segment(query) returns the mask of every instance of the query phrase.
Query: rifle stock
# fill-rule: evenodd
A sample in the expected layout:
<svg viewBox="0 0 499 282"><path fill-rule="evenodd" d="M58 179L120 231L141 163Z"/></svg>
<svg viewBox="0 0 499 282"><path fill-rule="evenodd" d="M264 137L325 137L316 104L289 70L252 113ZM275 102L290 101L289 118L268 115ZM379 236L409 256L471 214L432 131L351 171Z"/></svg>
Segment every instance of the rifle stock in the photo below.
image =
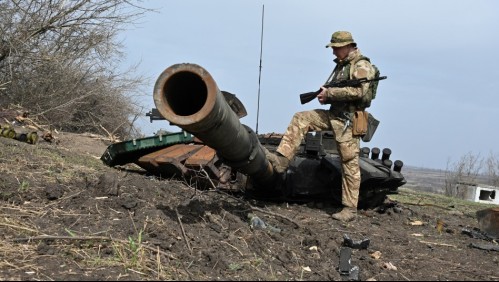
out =
<svg viewBox="0 0 499 282"><path fill-rule="evenodd" d="M311 101L316 98L321 91L322 90L319 90L314 92L309 92L301 94L300 93L300 98L301 104L305 104Z"/></svg>

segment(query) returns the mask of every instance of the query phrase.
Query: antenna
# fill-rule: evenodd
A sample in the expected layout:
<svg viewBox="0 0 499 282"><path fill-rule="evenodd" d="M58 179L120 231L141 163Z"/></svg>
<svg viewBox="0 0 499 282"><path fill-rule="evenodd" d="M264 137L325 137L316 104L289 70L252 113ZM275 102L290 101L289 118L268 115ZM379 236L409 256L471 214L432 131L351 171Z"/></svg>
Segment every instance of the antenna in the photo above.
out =
<svg viewBox="0 0 499 282"><path fill-rule="evenodd" d="M260 56L259 74L258 87L258 95L257 110L256 129L256 134L258 134L258 127L259 113L260 93L261 76L262 64L262 58L263 44L263 40L264 20L264 5L262 5L262 20L261 37Z"/></svg>

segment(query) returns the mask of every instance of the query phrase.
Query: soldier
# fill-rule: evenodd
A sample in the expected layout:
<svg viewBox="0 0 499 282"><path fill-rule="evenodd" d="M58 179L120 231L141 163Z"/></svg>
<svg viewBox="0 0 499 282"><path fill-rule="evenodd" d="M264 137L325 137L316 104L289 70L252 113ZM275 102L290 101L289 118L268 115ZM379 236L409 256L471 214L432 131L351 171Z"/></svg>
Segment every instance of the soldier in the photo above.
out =
<svg viewBox="0 0 499 282"><path fill-rule="evenodd" d="M321 87L322 91L317 97L320 104L331 104L330 110L318 109L300 112L294 115L278 148L276 154L266 154L269 160L277 172L284 173L295 155L305 134L309 131L316 131L327 130L333 132L338 150L342 163L342 201L343 207L341 211L332 215L334 219L346 222L353 220L356 216L361 177L359 165L360 136L353 136L351 126L352 116L355 111L362 111L370 105L373 92L368 83L364 83L357 87L329 88ZM335 60L336 66L325 84L337 80L366 78L371 79L375 77L375 70L371 64L369 58L363 56L353 39L351 33L344 31L333 32L330 42L325 48L331 47L336 58Z"/></svg>

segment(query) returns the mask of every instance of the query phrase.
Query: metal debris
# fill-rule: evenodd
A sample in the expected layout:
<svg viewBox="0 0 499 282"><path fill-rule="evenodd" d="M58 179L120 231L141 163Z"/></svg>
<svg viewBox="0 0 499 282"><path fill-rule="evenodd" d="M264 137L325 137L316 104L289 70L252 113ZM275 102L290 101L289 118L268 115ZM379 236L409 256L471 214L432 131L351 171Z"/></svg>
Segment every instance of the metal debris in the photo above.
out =
<svg viewBox="0 0 499 282"><path fill-rule="evenodd" d="M493 251L498 251L499 253L499 245L493 244L481 244L471 243L470 242L469 247L480 249L482 250Z"/></svg>
<svg viewBox="0 0 499 282"><path fill-rule="evenodd" d="M464 229L462 230L462 234L465 234L471 237L471 238L484 240L489 241L496 239L483 232L480 229L476 228L471 229L473 230L468 229Z"/></svg>
<svg viewBox="0 0 499 282"><path fill-rule="evenodd" d="M343 235L344 240L343 245L354 249L366 249L368 248L370 243L370 239L356 240L354 241L346 234Z"/></svg>
<svg viewBox="0 0 499 282"><path fill-rule="evenodd" d="M357 266L353 266L351 263L351 259L352 249L348 247L341 247L340 250L339 269L338 269L340 274L344 279L348 279L350 281L359 281L359 267Z"/></svg>
<svg viewBox="0 0 499 282"><path fill-rule="evenodd" d="M259 217L252 213L249 213L247 216L249 220L250 224L250 227L253 229L266 229L271 231L274 232L280 233L282 230L278 228L271 226L267 224L261 219Z"/></svg>
<svg viewBox="0 0 499 282"><path fill-rule="evenodd" d="M499 207L494 207L496 208L490 208L477 211L476 214L480 229L488 236L492 238L496 238L499 239Z"/></svg>

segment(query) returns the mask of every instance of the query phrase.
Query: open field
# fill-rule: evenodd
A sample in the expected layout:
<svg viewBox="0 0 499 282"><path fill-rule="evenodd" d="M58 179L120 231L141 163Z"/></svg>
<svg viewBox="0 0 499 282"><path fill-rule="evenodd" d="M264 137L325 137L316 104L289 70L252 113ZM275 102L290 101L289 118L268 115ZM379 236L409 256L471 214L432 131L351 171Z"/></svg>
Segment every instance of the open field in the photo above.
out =
<svg viewBox="0 0 499 282"><path fill-rule="evenodd" d="M421 191L442 194L445 192L445 170L441 170L422 168L410 166L405 166L403 169L403 173L408 183L403 187L417 191Z"/></svg>

